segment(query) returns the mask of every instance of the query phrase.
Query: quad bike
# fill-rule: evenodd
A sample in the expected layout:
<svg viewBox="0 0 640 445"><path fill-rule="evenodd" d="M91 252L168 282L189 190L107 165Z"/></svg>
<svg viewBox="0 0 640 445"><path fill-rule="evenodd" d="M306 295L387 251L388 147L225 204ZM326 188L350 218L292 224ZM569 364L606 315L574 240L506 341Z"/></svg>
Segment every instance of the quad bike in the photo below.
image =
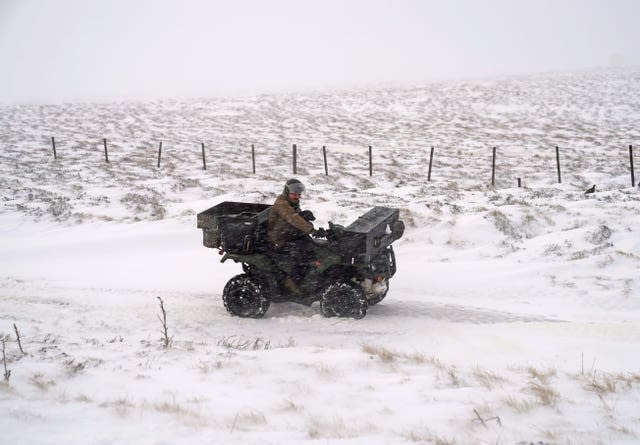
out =
<svg viewBox="0 0 640 445"><path fill-rule="evenodd" d="M231 260L242 265L244 273L229 279L223 291L223 301L227 311L236 316L258 318L264 316L272 302L289 301L309 305L319 300L322 314L327 317L351 317L359 319L365 316L368 306L375 305L385 297L389 288L389 281L396 271L396 260L391 244L402 236L405 224L399 218L399 209L374 207L347 227L331 223L326 231L326 239L311 238L313 255L306 264L296 264L289 255L280 254L270 249L267 240L267 217L271 206L262 204L234 202L227 201L219 204L197 215L197 227L203 230L203 243L206 247L218 249L222 257L221 262ZM299 277L297 293L292 292L283 283L286 277L295 276Z"/></svg>

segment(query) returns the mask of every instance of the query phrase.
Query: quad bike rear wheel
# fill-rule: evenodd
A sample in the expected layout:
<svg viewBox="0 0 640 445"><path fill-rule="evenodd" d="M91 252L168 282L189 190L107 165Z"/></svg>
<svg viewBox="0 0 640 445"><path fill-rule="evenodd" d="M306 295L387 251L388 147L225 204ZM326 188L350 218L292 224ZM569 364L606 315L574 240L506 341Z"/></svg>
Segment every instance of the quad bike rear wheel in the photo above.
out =
<svg viewBox="0 0 640 445"><path fill-rule="evenodd" d="M338 281L328 286L322 294L320 305L322 314L326 317L351 317L355 319L362 319L366 314L368 305L366 297L363 290L358 284L348 281Z"/></svg>
<svg viewBox="0 0 640 445"><path fill-rule="evenodd" d="M223 302L228 312L239 317L252 318L259 318L264 316L270 305L267 286L263 280L253 275L245 274L240 274L230 279L223 290Z"/></svg>

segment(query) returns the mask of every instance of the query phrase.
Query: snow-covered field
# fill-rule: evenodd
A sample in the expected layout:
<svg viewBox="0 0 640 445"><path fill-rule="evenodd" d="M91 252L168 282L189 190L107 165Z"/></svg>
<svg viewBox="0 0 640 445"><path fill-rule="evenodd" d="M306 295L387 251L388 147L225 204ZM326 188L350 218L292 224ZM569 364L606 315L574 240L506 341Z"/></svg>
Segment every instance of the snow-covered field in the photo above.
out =
<svg viewBox="0 0 640 445"><path fill-rule="evenodd" d="M553 444L640 443L640 189L631 187L628 145L640 142L640 69L627 68L345 91L272 95L243 98L0 107L0 334L4 334L7 377L0 385L0 444L296 444L300 443ZM272 202L291 172L291 144L298 143L298 177L308 185L303 207L313 209L320 227L331 221L347 224L374 205L398 206L407 225L405 236L394 244L399 267L387 298L360 320L322 318L318 305L273 304L263 320L229 317L220 301L223 286L241 267L220 262L216 251L202 247L201 232L195 227L195 214L223 200ZM159 297L164 300L172 345L162 348ZM491 148L497 146L495 188L491 187ZM555 145L560 147L562 184L557 183ZM426 181L431 146L436 147L431 182ZM329 177L324 174L321 146L327 146ZM108 138L110 164L104 163L102 137ZM200 143L205 143L208 170L202 170ZM373 146L373 177L368 172L368 145ZM256 175L252 174L251 143L256 147ZM161 168L157 168L158 142L163 141ZM55 136L58 159L53 160L50 137ZM24 354L19 351L14 325L19 330ZM596 194L582 193L596 183Z"/></svg>

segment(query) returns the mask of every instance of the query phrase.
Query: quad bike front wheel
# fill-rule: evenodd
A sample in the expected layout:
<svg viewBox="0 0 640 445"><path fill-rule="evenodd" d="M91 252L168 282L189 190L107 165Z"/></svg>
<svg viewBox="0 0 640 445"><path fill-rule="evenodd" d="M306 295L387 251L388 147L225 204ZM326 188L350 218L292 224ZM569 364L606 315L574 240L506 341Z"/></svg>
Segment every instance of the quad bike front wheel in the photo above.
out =
<svg viewBox="0 0 640 445"><path fill-rule="evenodd" d="M366 297L362 288L355 283L347 281L339 281L328 286L322 294L320 305L322 314L326 317L351 317L355 319L362 319L366 314L368 305Z"/></svg>
<svg viewBox="0 0 640 445"><path fill-rule="evenodd" d="M223 290L223 302L228 312L239 317L252 318L259 318L264 316L270 305L270 301L267 287L263 281L257 277L246 274L240 274L230 279Z"/></svg>

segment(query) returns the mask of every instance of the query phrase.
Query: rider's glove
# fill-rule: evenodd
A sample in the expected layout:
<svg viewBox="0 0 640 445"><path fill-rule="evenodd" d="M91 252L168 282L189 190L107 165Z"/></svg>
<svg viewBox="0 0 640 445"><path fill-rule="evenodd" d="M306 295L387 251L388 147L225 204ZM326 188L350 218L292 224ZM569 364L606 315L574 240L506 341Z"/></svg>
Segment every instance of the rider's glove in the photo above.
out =
<svg viewBox="0 0 640 445"><path fill-rule="evenodd" d="M312 212L309 210L304 210L299 213L301 217L305 219L307 221L313 221L316 219Z"/></svg>
<svg viewBox="0 0 640 445"><path fill-rule="evenodd" d="M314 237L321 238L326 238L326 232L324 228L320 227L312 232L312 234Z"/></svg>

